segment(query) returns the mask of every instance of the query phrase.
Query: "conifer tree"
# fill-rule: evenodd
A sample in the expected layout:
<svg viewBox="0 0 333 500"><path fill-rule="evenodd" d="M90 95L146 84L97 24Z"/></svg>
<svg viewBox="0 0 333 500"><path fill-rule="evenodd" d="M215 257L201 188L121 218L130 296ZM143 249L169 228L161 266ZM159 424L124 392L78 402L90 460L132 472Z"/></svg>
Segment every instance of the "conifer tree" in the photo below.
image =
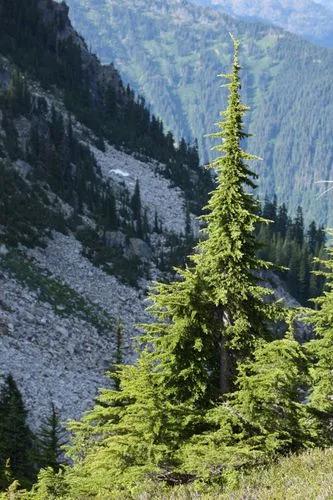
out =
<svg viewBox="0 0 333 500"><path fill-rule="evenodd" d="M117 376L117 372L119 368L124 362L124 326L122 322L118 319L116 326L115 337L116 347L114 364L111 370L111 374L115 374L114 378L115 388L119 391L119 377Z"/></svg>
<svg viewBox="0 0 333 500"><path fill-rule="evenodd" d="M277 230L281 235L283 237L285 237L287 232L287 228L289 223L288 216L288 212L285 204L282 204L279 208L277 216L277 220L276 224Z"/></svg>
<svg viewBox="0 0 333 500"><path fill-rule="evenodd" d="M116 349L115 360L117 365L120 365L124 363L124 351L123 353L124 347L124 327L122 322L118 320L116 328Z"/></svg>
<svg viewBox="0 0 333 500"><path fill-rule="evenodd" d="M310 425L306 405L303 401L308 382L307 359L304 347L288 332L285 338L268 342L260 342L255 350L254 358L239 365L235 392L227 396L225 400L207 412L206 418L212 427L211 431L192 437L180 451L180 457L184 471L207 481L223 482L227 480L227 475L243 469L247 470L250 466L261 464L279 454L283 454L314 446L313 430Z"/></svg>
<svg viewBox="0 0 333 500"><path fill-rule="evenodd" d="M317 243L317 227L315 222L313 221L312 221L309 226L308 232L307 233L308 239L309 251L313 254L314 254L316 249Z"/></svg>
<svg viewBox="0 0 333 500"><path fill-rule="evenodd" d="M271 203L268 197L266 197L263 209L263 217L275 223L277 219L277 199L276 195L274 195L273 200Z"/></svg>
<svg viewBox="0 0 333 500"><path fill-rule="evenodd" d="M318 437L322 444L333 444L333 379L332 375L333 371L333 324L332 320L333 316L333 251L330 247L327 251L329 259L320 261L323 267L323 271L318 271L319 275L324 275L326 279L326 285L324 293L319 297L313 300L317 307L309 316L309 320L313 324L316 336L315 340L308 344L308 348L309 352L312 357L312 366L311 370L312 382L312 389L309 404L314 411L317 427Z"/></svg>
<svg viewBox="0 0 333 500"><path fill-rule="evenodd" d="M295 240L299 245L303 245L304 235L304 224L302 208L298 205L296 216L294 223L293 232L293 236Z"/></svg>
<svg viewBox="0 0 333 500"><path fill-rule="evenodd" d="M184 230L186 240L188 241L192 239L193 239L192 225L189 207L189 206L188 202L186 205L185 212L185 232Z"/></svg>
<svg viewBox="0 0 333 500"><path fill-rule="evenodd" d="M38 476L38 482L33 486L32 491L24 495L24 491L21 496L19 491L16 498L39 500L47 500L64 499L69 497L67 496L68 490L68 486L65 479L64 473L64 469L60 469L57 473L50 466L49 468L41 470ZM75 498L74 496L71 498Z"/></svg>
<svg viewBox="0 0 333 500"><path fill-rule="evenodd" d="M68 454L74 461L74 467L67 477L71 492L77 496L90 496L98 495L103 498L136 498L135 491L141 487L140 480L149 475L156 477L159 473L168 474L168 463L171 463L172 453L178 447L185 409L181 404L165 406L165 391L158 376L154 371L149 357L145 351L134 366L124 365L118 370L119 388L102 391L93 410L87 413L80 422L71 422L70 429L74 435ZM160 466L161 462L165 464L166 468Z"/></svg>
<svg viewBox="0 0 333 500"><path fill-rule="evenodd" d="M144 211L142 223L142 233L144 238L147 239L150 231L150 228L148 216L148 211L146 208Z"/></svg>
<svg viewBox="0 0 333 500"><path fill-rule="evenodd" d="M306 304L309 296L310 278L310 263L309 254L307 246L304 247L300 255L300 263L298 279L299 286L298 293L298 297L301 304Z"/></svg>
<svg viewBox="0 0 333 500"><path fill-rule="evenodd" d="M64 430L61 425L59 414L53 402L52 401L50 414L44 421L42 427L39 433L40 461L43 468L51 467L54 471L58 472L62 459L62 447L64 444Z"/></svg>
<svg viewBox="0 0 333 500"><path fill-rule="evenodd" d="M275 304L264 299L271 293L259 283L258 271L270 266L256 257L257 245L254 232L257 224L265 220L260 217L258 204L252 192L255 175L246 164L253 156L243 151L241 144L245 137L242 121L246 108L241 102L238 54L238 43L236 40L233 70L228 76L229 98L227 110L222 114L224 118L218 125L220 130L213 136L220 141L215 148L222 155L210 165L217 171L217 185L206 208L207 214L203 217L207 227L188 268L178 271L180 278L169 284L158 284L151 295L152 305L150 309L156 318L155 322L144 325L143 341L146 345L135 366L121 366L118 372L120 390L104 390L94 409L80 422L71 424L74 440L70 451L75 463L72 488L81 488L79 493L96 492L106 496L115 488L130 488L148 473L164 479L176 474L177 456L183 443L199 430L203 431L209 425L204 418L206 411L234 387L237 365L252 355L259 339L271 338L272 332L269 323L277 317Z"/></svg>
<svg viewBox="0 0 333 500"><path fill-rule="evenodd" d="M21 394L12 376L8 375L6 378L0 394L0 465L3 472L10 469L12 477L18 480L24 485L29 484L33 479L35 474L34 453L34 440L33 435L28 426L27 421L27 412L24 406ZM7 486L7 483L0 486Z"/></svg>
<svg viewBox="0 0 333 500"><path fill-rule="evenodd" d="M136 231L138 236L141 237L143 236L142 212L141 196L140 191L140 186L138 178L135 185L135 189L131 200L131 209L132 207L134 221L136 222Z"/></svg>
<svg viewBox="0 0 333 500"><path fill-rule="evenodd" d="M113 190L111 186L109 186L105 193L105 197L103 205L103 210L102 223L106 229L111 231L116 229L118 225L117 209L115 196Z"/></svg>
<svg viewBox="0 0 333 500"><path fill-rule="evenodd" d="M256 339L269 337L267 322L275 308L262 300L269 292L258 284L257 272L269 266L256 257L257 245L254 230L257 224L265 221L260 217L258 203L250 189L255 188L254 180L256 176L245 163L256 158L242 150L242 141L246 136L243 130L243 116L247 108L240 101L240 68L238 60L238 44L236 40L233 72L225 77L229 80L229 97L227 110L222 113L223 120L218 123L219 131L212 136L220 141L214 148L221 154L210 166L217 172L217 185L206 207L207 214L203 218L206 224L203 236L192 259L192 267L178 271L182 280L166 285L159 285L152 296L153 304L151 310L160 321L146 326L146 341L156 347L152 355L165 375L164 383L169 386L172 395L182 401L192 398L205 407L209 401L232 389L236 361L251 354Z"/></svg>

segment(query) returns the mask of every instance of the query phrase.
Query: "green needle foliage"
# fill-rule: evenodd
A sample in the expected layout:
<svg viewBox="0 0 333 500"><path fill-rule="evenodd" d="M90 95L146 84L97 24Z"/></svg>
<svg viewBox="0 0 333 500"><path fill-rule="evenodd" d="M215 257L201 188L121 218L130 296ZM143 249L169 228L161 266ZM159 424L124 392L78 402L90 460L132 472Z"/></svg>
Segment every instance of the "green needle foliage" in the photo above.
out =
<svg viewBox="0 0 333 500"><path fill-rule="evenodd" d="M2 488L7 486L15 479L19 481L22 485L31 485L35 477L36 469L35 462L34 437L27 423L27 412L24 406L21 394L12 376L8 375L5 379L0 395L0 479L0 485Z"/></svg>
<svg viewBox="0 0 333 500"><path fill-rule="evenodd" d="M167 478L169 473L168 464L172 463L172 455L179 445L183 419L187 410L182 404L174 405L166 402L166 394L147 354L143 354L134 366L124 366L119 370L120 387L113 390L103 390L93 410L87 413L81 422L73 422L70 427L74 435L69 455L74 461L74 469L68 473L68 480L72 491L77 495L99 494L103 499L112 494L126 497L141 488L141 480L150 476Z"/></svg>
<svg viewBox="0 0 333 500"><path fill-rule="evenodd" d="M212 430L195 436L183 446L180 452L183 470L208 484L213 483L224 485L233 481L240 470L246 472L251 467L264 464L277 455L296 451L314 445L308 422L307 408L302 402L303 393L300 389L307 386L307 359L303 347L292 338L287 337L270 342L262 342L255 351L254 358L239 366L235 392L231 394L222 402L207 412L206 418Z"/></svg>
<svg viewBox="0 0 333 500"><path fill-rule="evenodd" d="M242 141L246 135L243 131L243 116L247 108L241 103L238 52L238 42L235 40L235 53L232 73L224 76L229 80L229 97L227 110L222 113L223 120L218 123L219 131L212 135L220 141L215 148L221 155L210 165L217 173L217 185L206 208L207 213L203 218L206 224L203 237L191 259L193 264L185 270L178 270L181 280L168 284L157 285L151 297L153 302L151 309L158 321L145 327L147 343L154 346L151 355L163 376L163 384L170 388L170 397L177 401L192 401L196 407L206 408L211 402L232 389L235 376L235 369L238 361L246 358L253 350L257 338L270 338L269 321L276 318L276 307L266 300L270 292L259 284L258 274L260 270L267 269L270 265L256 257L257 244L254 232L257 224L266 222L259 214L259 206L251 190L255 187L254 180L256 176L245 163L255 157L242 150Z"/></svg>
<svg viewBox="0 0 333 500"><path fill-rule="evenodd" d="M333 330L333 249L328 247L327 252L328 257L327 260L318 260L324 270L317 273L326 278L326 288L323 295L313 300L317 308L309 314L309 319L314 327L316 338L308 344L308 349L309 353L312 358L311 368L312 388L309 405L313 412L314 420L317 425L318 440L323 444L332 444L333 440Z"/></svg>
<svg viewBox="0 0 333 500"><path fill-rule="evenodd" d="M219 131L211 136L218 139L219 143L213 148L221 154L210 166L217 172L217 186L210 199L207 208L208 214L203 218L207 224L203 241L199 244L197 253L193 258L199 274L204 280L209 302L214 308L213 317L217 318L218 326L213 325L218 337L220 356L219 370L220 390L222 394L229 391L232 386L235 361L242 359L252 352L256 339L270 337L266 321L274 317L273 309L262 301L269 293L267 289L259 285L257 272L269 268L269 264L257 258L258 245L255 234L256 224L269 222L259 215L260 209L252 191L255 187L256 174L250 170L245 162L258 159L242 149L242 140L248 135L243 132L243 116L248 108L242 104L240 97L241 84L239 75L240 69L238 57L239 42L234 40L235 52L232 74L221 75L231 82L226 85L229 89L228 107L221 115L223 119L218 124Z"/></svg>
<svg viewBox="0 0 333 500"><path fill-rule="evenodd" d="M103 391L94 408L79 422L72 424L73 444L69 451L76 465L69 476L73 491L86 495L133 494L143 478L151 477L172 483L189 481L193 477L184 470L180 448L193 436L211 429L211 422L205 418L206 412L224 395L235 387L238 364L252 357L257 341L272 338L272 322L278 318L276 305L269 298L270 292L259 283L259 271L270 266L256 256L257 248L255 229L257 224L265 221L259 214L259 207L253 193L255 175L245 163L255 158L242 150L243 130L243 116L246 110L240 99L240 68L238 60L238 42L235 40L235 54L232 74L227 75L229 92L228 107L218 124L219 130L214 136L220 141L215 148L222 155L210 166L217 171L217 185L206 208L204 236L191 259L191 264L184 270L178 269L179 279L169 284L157 284L151 296L151 310L156 318L155 323L144 325L143 343L147 344L136 365L119 367L116 389Z"/></svg>
<svg viewBox="0 0 333 500"><path fill-rule="evenodd" d="M50 415L44 419L43 424L40 430L39 435L40 462L43 468L51 467L54 471L58 472L63 459L63 455L62 448L64 444L64 430L61 424L59 414L54 404L52 402Z"/></svg>

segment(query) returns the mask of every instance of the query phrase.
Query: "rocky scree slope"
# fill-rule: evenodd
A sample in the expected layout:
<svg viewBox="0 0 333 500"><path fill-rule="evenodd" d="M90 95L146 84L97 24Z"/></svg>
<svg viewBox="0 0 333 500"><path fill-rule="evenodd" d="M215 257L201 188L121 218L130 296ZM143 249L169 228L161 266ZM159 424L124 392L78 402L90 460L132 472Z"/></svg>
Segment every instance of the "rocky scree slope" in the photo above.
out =
<svg viewBox="0 0 333 500"><path fill-rule="evenodd" d="M314 219L328 226L333 223L333 199L329 197L317 198L323 187L315 181L332 179L332 150L331 143L333 116L333 50L315 46L301 38L279 28L233 18L218 9L199 6L185 0L125 0L121 2L114 0L68 0L74 25L80 30L104 62L114 61L123 78L151 102L153 110L177 136L194 137L198 139L202 160L210 157L211 140L204 135L213 131L212 123L218 119L218 111L225 108L225 94L216 75L229 69L232 49L229 31L240 39L244 99L251 109L247 126L252 135L249 149L265 160L257 165L260 176L260 194L262 198L275 192L280 202L286 202L292 213L296 211L298 205L306 206L307 223Z"/></svg>
<svg viewBox="0 0 333 500"><path fill-rule="evenodd" d="M199 168L195 151L183 141L181 151L163 133L160 122L153 118L129 88L125 89L113 65L104 67L88 50L83 40L71 27L66 6L49 1L27 1L17 17L19 3L0 1L1 46L0 65L0 332L1 336L0 361L2 374L12 373L22 391L34 428L49 410L51 401L55 403L63 419L77 417L92 403L98 388L110 383L103 375L121 358L124 362L133 361L137 322L150 321L145 311L148 283L154 279L168 279L173 265L182 261L197 234L198 226L194 213L211 185L210 177ZM166 164L161 162L161 152L152 158L146 154L155 147L158 152L165 147ZM144 136L134 135L139 123L147 128ZM83 75L86 87L82 93L79 80ZM114 114L106 126L103 120L106 114ZM44 39L44 45L40 45L36 32ZM69 70L79 63L74 74Z"/></svg>

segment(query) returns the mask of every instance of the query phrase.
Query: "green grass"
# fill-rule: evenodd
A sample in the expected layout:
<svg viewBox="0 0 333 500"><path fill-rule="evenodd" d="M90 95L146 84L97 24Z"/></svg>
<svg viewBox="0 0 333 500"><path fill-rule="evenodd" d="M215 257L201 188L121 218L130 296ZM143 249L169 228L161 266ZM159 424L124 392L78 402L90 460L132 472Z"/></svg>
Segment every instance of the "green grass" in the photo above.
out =
<svg viewBox="0 0 333 500"><path fill-rule="evenodd" d="M259 470L253 473L248 477L243 478L239 488L231 494L221 496L221 498L228 498L239 499L243 498L263 500L276 500L291 499L295 500L328 499L333 499L333 449L321 450L317 449L298 456L292 456L282 459L281 461L265 470Z"/></svg>
<svg viewBox="0 0 333 500"><path fill-rule="evenodd" d="M298 455L294 455L279 460L278 462L252 472L240 479L238 486L223 492L208 486L195 487L194 485L186 486L163 487L159 484L151 482L143 485L144 492L129 496L123 492L119 494L115 493L110 495L101 494L93 497L99 500L239 500L329 500L333 498L333 448L324 450L317 449ZM77 496L72 494L61 496L48 495L42 496L12 489L12 493L0 493L0 499L26 500L41 499L49 500L57 498L65 500L86 500L93 498L90 496Z"/></svg>
<svg viewBox="0 0 333 500"><path fill-rule="evenodd" d="M143 498L147 500L162 500L166 499L175 500L192 499L247 500L324 500L333 498L333 448L324 450L317 449L298 455L294 455L282 459L276 463L265 468L261 468L241 477L237 486L233 489L223 492L213 489L189 487L178 487L162 491L153 487Z"/></svg>

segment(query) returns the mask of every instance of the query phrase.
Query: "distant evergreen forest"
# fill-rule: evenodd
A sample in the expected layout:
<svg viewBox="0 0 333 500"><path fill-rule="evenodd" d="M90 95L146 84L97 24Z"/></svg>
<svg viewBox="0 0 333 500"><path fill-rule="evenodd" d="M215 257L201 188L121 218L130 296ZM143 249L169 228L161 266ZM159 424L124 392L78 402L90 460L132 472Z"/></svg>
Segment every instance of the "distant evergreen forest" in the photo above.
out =
<svg viewBox="0 0 333 500"><path fill-rule="evenodd" d="M271 201L266 199L262 207L262 216L273 222L269 224L261 224L257 230L257 237L261 247L258 251L258 256L286 269L284 270L276 270L277 274L282 278L292 296L303 305L312 306L310 300L322 294L325 281L324 277L315 273L321 270L321 266L317 259L323 260L325 254L326 234L324 226L318 225L313 221L306 228L304 221L302 207L298 207L297 212L294 218L289 215L285 204L278 206L276 197Z"/></svg>
<svg viewBox="0 0 333 500"><path fill-rule="evenodd" d="M202 160L215 157L207 134L213 130L212 123L218 119L218 109L224 109L227 93L219 88L217 78L222 66L227 66L231 49L228 32L236 34L242 41L242 62L244 69L242 92L245 103L251 107L245 123L253 135L249 141L250 149L265 160L255 165L260 176L259 192L262 199L267 192L271 198L275 192L293 213L299 204L308 207L304 215L308 224L313 219L326 225L333 225L333 199L326 197L317 198L321 185L314 184L316 180L327 180L331 174L332 156L331 144L333 115L332 93L333 77L333 50L317 47L303 39L278 28L261 23L243 21L180 0L165 0L162 9L160 0L122 0L68 0L70 15L76 27L104 61L114 61L123 78L138 92L142 93L152 106L153 110L177 136L197 137Z"/></svg>

